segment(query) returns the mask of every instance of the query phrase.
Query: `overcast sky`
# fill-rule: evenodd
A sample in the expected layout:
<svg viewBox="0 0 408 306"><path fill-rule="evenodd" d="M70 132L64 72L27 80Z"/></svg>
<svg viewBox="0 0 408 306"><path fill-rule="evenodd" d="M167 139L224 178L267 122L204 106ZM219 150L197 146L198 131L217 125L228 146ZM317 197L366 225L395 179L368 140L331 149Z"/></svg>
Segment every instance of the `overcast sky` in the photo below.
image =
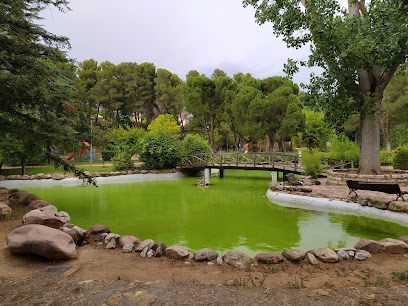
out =
<svg viewBox="0 0 408 306"><path fill-rule="evenodd" d="M309 52L308 47L301 50L287 49L282 39L274 37L270 23L259 27L255 22L253 7L243 8L241 0L104 0L70 0L71 11L64 14L48 8L43 15L45 19L41 23L52 33L69 37L72 47L68 55L78 61L92 58L100 62L107 60L116 64L121 62L128 61L139 63L148 62L154 63L157 68L163 68L177 74L184 80L188 71L194 69L209 76L215 68L223 69L231 78L236 72L251 73L254 77L261 78L283 74L283 65L289 57L298 60L306 58ZM310 70L304 69L294 77L294 81L308 83Z"/></svg>

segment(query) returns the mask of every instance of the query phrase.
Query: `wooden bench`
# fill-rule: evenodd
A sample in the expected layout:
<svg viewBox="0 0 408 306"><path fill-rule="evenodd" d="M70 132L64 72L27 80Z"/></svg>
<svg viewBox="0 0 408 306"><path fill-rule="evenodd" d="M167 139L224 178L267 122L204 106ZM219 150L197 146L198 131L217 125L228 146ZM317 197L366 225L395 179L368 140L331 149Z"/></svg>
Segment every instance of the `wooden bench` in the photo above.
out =
<svg viewBox="0 0 408 306"><path fill-rule="evenodd" d="M400 188L399 184L392 183L370 182L358 181L350 180L346 180L347 185L350 191L348 197L353 191L356 196L358 196L355 190L366 190L382 192L390 194L394 194L397 195L396 202L400 197L404 202L405 200L403 196L404 194L408 194L408 192L402 192Z"/></svg>

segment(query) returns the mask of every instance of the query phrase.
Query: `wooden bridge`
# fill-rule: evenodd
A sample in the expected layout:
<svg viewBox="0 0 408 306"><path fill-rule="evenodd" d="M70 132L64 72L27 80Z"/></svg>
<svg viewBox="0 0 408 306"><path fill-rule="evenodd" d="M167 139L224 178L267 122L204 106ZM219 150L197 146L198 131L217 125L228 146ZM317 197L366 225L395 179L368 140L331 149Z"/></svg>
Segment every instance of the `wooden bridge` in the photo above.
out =
<svg viewBox="0 0 408 306"><path fill-rule="evenodd" d="M297 153L271 152L273 153L213 153L197 154L189 156L183 158L180 168L182 170L201 170L205 168L232 169L262 170L299 173L298 174L304 173L304 168L301 162L301 159ZM352 161L348 162L342 160L322 159L322 169L334 169L353 168L354 166Z"/></svg>

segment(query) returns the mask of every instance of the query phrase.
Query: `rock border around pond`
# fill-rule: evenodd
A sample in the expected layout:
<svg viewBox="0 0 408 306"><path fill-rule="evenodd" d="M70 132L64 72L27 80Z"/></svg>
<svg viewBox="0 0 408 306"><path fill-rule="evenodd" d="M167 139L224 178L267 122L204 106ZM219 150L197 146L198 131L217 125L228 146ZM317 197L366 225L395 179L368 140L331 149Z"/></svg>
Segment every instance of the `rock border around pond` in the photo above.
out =
<svg viewBox="0 0 408 306"><path fill-rule="evenodd" d="M21 205L33 208L38 201L43 205L29 211L22 219L22 225L9 233L6 240L9 250L14 254L26 253L39 255L49 259L68 260L78 257L76 249L85 243L89 243L104 249L121 249L123 253L132 253L147 258L151 258L165 256L171 259L184 261L187 265L193 262L207 262L209 266L216 264L221 265L226 264L232 267L242 269L250 269L252 265L265 264L279 264L287 262L299 263L304 262L314 265L321 263L334 263L346 260L362 261L371 258L372 254L408 254L408 236L403 236L396 239L388 238L377 241L362 239L352 247L335 249L325 248L310 250L305 252L300 250L286 250L280 252L259 253L253 258L242 252L234 250L228 251L222 256L214 250L207 248L200 249L195 254L186 248L179 246L172 246L168 247L162 242L156 242L150 239L142 241L134 236L112 234L107 226L97 224L86 230L72 224L69 215L65 212L58 211L56 207L23 190L9 189L8 194L14 205Z"/></svg>
<svg viewBox="0 0 408 306"><path fill-rule="evenodd" d="M85 174L89 175L95 178L100 177L111 177L127 175L134 174L156 174L169 173L173 173L177 172L176 169L165 169L163 170L137 170L105 172L94 172L90 173L89 171L85 171ZM53 180L62 180L68 178L63 174L55 174L51 175L51 174L38 173L30 176L28 175L10 175L8 176L0 175L0 181L21 180L25 181L34 180L44 180L42 179L48 180L52 179Z"/></svg>

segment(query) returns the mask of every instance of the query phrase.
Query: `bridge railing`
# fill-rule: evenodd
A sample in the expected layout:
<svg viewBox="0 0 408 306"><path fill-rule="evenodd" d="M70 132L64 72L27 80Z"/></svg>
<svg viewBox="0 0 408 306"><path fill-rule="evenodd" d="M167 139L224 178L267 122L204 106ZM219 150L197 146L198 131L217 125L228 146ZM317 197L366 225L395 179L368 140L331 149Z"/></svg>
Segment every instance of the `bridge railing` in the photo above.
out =
<svg viewBox="0 0 408 306"><path fill-rule="evenodd" d="M213 153L197 154L183 157L182 164L182 168L195 168L208 166L211 167L234 167L241 168L245 167L268 168L273 168L277 165L282 166L290 166L296 171L299 166L299 158L298 154L292 153L275 153Z"/></svg>
<svg viewBox="0 0 408 306"><path fill-rule="evenodd" d="M205 153L188 156L183 157L181 165L182 168L193 168L216 167L256 168L273 168L300 171L303 167L301 159L298 154L294 153L276 152L271 153ZM353 161L336 160L332 159L324 158L321 161L322 170L335 169L355 168Z"/></svg>

